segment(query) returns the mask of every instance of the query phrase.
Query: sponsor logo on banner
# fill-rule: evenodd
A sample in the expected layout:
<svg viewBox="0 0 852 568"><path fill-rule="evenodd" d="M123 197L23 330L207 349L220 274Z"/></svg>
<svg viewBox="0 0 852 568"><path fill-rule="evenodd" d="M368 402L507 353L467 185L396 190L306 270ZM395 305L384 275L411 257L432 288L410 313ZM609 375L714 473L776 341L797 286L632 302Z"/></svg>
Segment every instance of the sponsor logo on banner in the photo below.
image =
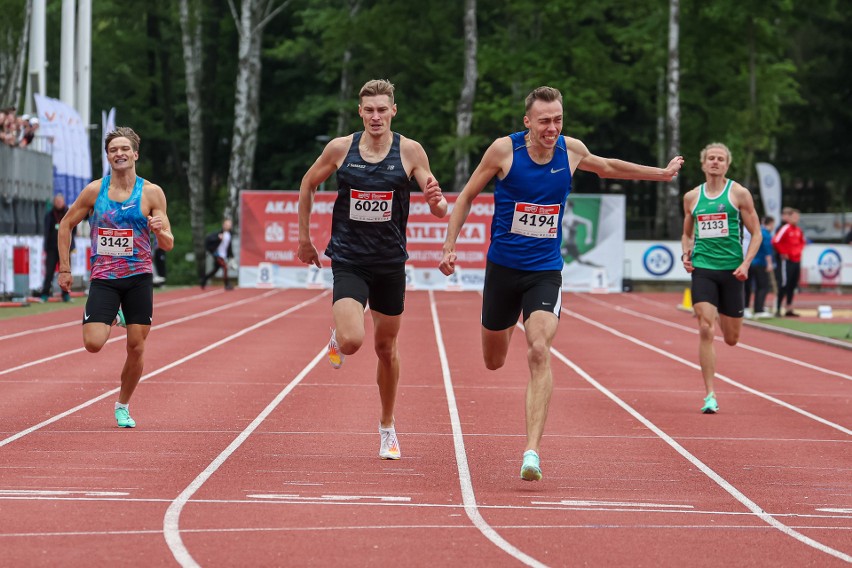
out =
<svg viewBox="0 0 852 568"><path fill-rule="evenodd" d="M832 280L836 279L840 276L842 265L842 258L837 250L830 248L823 251L818 258L817 266L822 277L827 280Z"/></svg>
<svg viewBox="0 0 852 568"><path fill-rule="evenodd" d="M655 245L648 248L643 256L643 266L647 272L655 276L663 276L669 273L672 269L674 265L674 256L668 248L662 245Z"/></svg>

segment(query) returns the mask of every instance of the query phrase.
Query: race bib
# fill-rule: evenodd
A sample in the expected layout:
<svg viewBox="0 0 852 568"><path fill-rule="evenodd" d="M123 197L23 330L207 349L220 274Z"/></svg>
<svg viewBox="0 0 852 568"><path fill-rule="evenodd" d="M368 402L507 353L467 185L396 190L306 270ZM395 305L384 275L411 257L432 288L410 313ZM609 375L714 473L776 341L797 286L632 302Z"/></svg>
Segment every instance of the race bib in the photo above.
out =
<svg viewBox="0 0 852 568"><path fill-rule="evenodd" d="M698 238L717 238L729 236L728 219L727 213L716 213L714 214L701 214L697 216L698 226Z"/></svg>
<svg viewBox="0 0 852 568"><path fill-rule="evenodd" d="M392 216L393 192L373 192L350 189L350 220L369 222L385 222L390 221Z"/></svg>
<svg viewBox="0 0 852 568"><path fill-rule="evenodd" d="M541 205L526 203L516 203L510 232L534 238L557 238L558 228L558 217L561 205Z"/></svg>
<svg viewBox="0 0 852 568"><path fill-rule="evenodd" d="M118 229L98 228L97 233L97 247L96 254L104 256L117 256L121 257L133 255L133 229Z"/></svg>

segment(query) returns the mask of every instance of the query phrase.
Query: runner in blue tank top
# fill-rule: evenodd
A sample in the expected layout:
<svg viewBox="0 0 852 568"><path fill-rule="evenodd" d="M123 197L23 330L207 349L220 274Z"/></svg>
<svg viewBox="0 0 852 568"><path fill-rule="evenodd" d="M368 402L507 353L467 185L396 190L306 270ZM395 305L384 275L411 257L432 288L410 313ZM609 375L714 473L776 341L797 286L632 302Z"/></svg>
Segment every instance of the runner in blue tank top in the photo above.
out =
<svg viewBox="0 0 852 568"><path fill-rule="evenodd" d="M430 169L427 156L420 143L393 132L390 127L397 110L394 100L394 86L386 80L370 80L362 87L359 94L359 116L363 119L364 131L331 140L305 175L300 186L299 209L299 259L306 264L322 268L318 251L311 240L310 220L314 194L320 184L337 172L338 192L333 211L331 238L325 253L330 258L333 275L333 327L327 357L334 368L340 368L345 355L353 355L361 346L365 336L364 315L368 303L373 321L375 350L378 357L377 380L381 402L379 456L384 459L399 459L401 454L394 424L394 413L399 373L399 358L397 342L405 293L406 229L409 210L409 193L416 184L423 192L432 214L440 218L446 215L447 203Z"/></svg>
<svg viewBox="0 0 852 568"><path fill-rule="evenodd" d="M456 201L449 223L440 270L447 275L454 273L456 261L455 244L473 201L493 178L497 178L494 195L495 207L483 294L482 323L483 354L486 367L493 371L503 366L518 317L523 313L530 378L526 393L526 444L520 475L523 480L541 480L539 451L552 390L552 376L549 350L556 333L561 306L562 258L560 253L562 218L574 171L578 169L595 173L603 178L668 181L676 176L683 163L682 156L674 157L665 169L645 166L614 159L605 159L592 154L580 140L561 135L563 120L562 94L552 87L538 87L527 96L524 125L528 130L497 139L490 146Z"/></svg>
<svg viewBox="0 0 852 568"><path fill-rule="evenodd" d="M58 236L60 251L59 286L67 292L72 284L69 249L72 228L88 216L92 234L92 267L90 288L83 316L83 342L87 351L97 353L109 339L112 324L127 328L127 355L121 374L121 386L115 406L115 416L118 427L133 428L136 424L129 414L129 402L142 375L145 343L151 327L153 312L153 273L150 236L152 232L156 237L160 248L166 251L173 249L174 241L166 211L166 199L162 188L136 175L140 138L131 128L120 127L106 135L105 148L112 174L89 183L82 191L61 221Z"/></svg>

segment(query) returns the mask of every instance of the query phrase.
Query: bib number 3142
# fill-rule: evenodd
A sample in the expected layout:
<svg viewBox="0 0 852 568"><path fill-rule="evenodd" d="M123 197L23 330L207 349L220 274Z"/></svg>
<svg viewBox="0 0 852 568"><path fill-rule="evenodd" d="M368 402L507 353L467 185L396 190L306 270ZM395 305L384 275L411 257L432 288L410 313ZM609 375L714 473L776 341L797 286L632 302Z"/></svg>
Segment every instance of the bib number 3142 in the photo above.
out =
<svg viewBox="0 0 852 568"><path fill-rule="evenodd" d="M361 191L354 189L350 189L350 219L357 221L370 222L386 222L391 220L392 214L393 192L375 192Z"/></svg>
<svg viewBox="0 0 852 568"><path fill-rule="evenodd" d="M512 222L511 233L537 238L557 238L558 230L558 217L561 205L542 205L526 203L516 203Z"/></svg>
<svg viewBox="0 0 852 568"><path fill-rule="evenodd" d="M97 254L104 256L118 256L120 257L133 255L133 229L112 229L98 228L97 237Z"/></svg>

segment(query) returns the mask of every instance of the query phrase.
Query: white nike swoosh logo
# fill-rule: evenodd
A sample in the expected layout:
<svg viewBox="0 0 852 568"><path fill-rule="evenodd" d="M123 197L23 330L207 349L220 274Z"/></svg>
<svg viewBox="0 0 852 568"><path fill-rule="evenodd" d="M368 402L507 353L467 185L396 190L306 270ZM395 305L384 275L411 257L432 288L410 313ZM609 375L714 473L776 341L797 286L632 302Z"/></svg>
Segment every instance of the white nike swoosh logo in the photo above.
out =
<svg viewBox="0 0 852 568"><path fill-rule="evenodd" d="M562 167L564 168L556 169L551 168L550 173L554 174L564 170L568 168Z"/></svg>
<svg viewBox="0 0 852 568"><path fill-rule="evenodd" d="M86 315L84 311L84 320L88 320L90 317L91 316L87 314Z"/></svg>
<svg viewBox="0 0 852 568"><path fill-rule="evenodd" d="M135 204L131 204L129 205L122 205L121 208L123 210L129 209L130 208L134 206L135 206Z"/></svg>

